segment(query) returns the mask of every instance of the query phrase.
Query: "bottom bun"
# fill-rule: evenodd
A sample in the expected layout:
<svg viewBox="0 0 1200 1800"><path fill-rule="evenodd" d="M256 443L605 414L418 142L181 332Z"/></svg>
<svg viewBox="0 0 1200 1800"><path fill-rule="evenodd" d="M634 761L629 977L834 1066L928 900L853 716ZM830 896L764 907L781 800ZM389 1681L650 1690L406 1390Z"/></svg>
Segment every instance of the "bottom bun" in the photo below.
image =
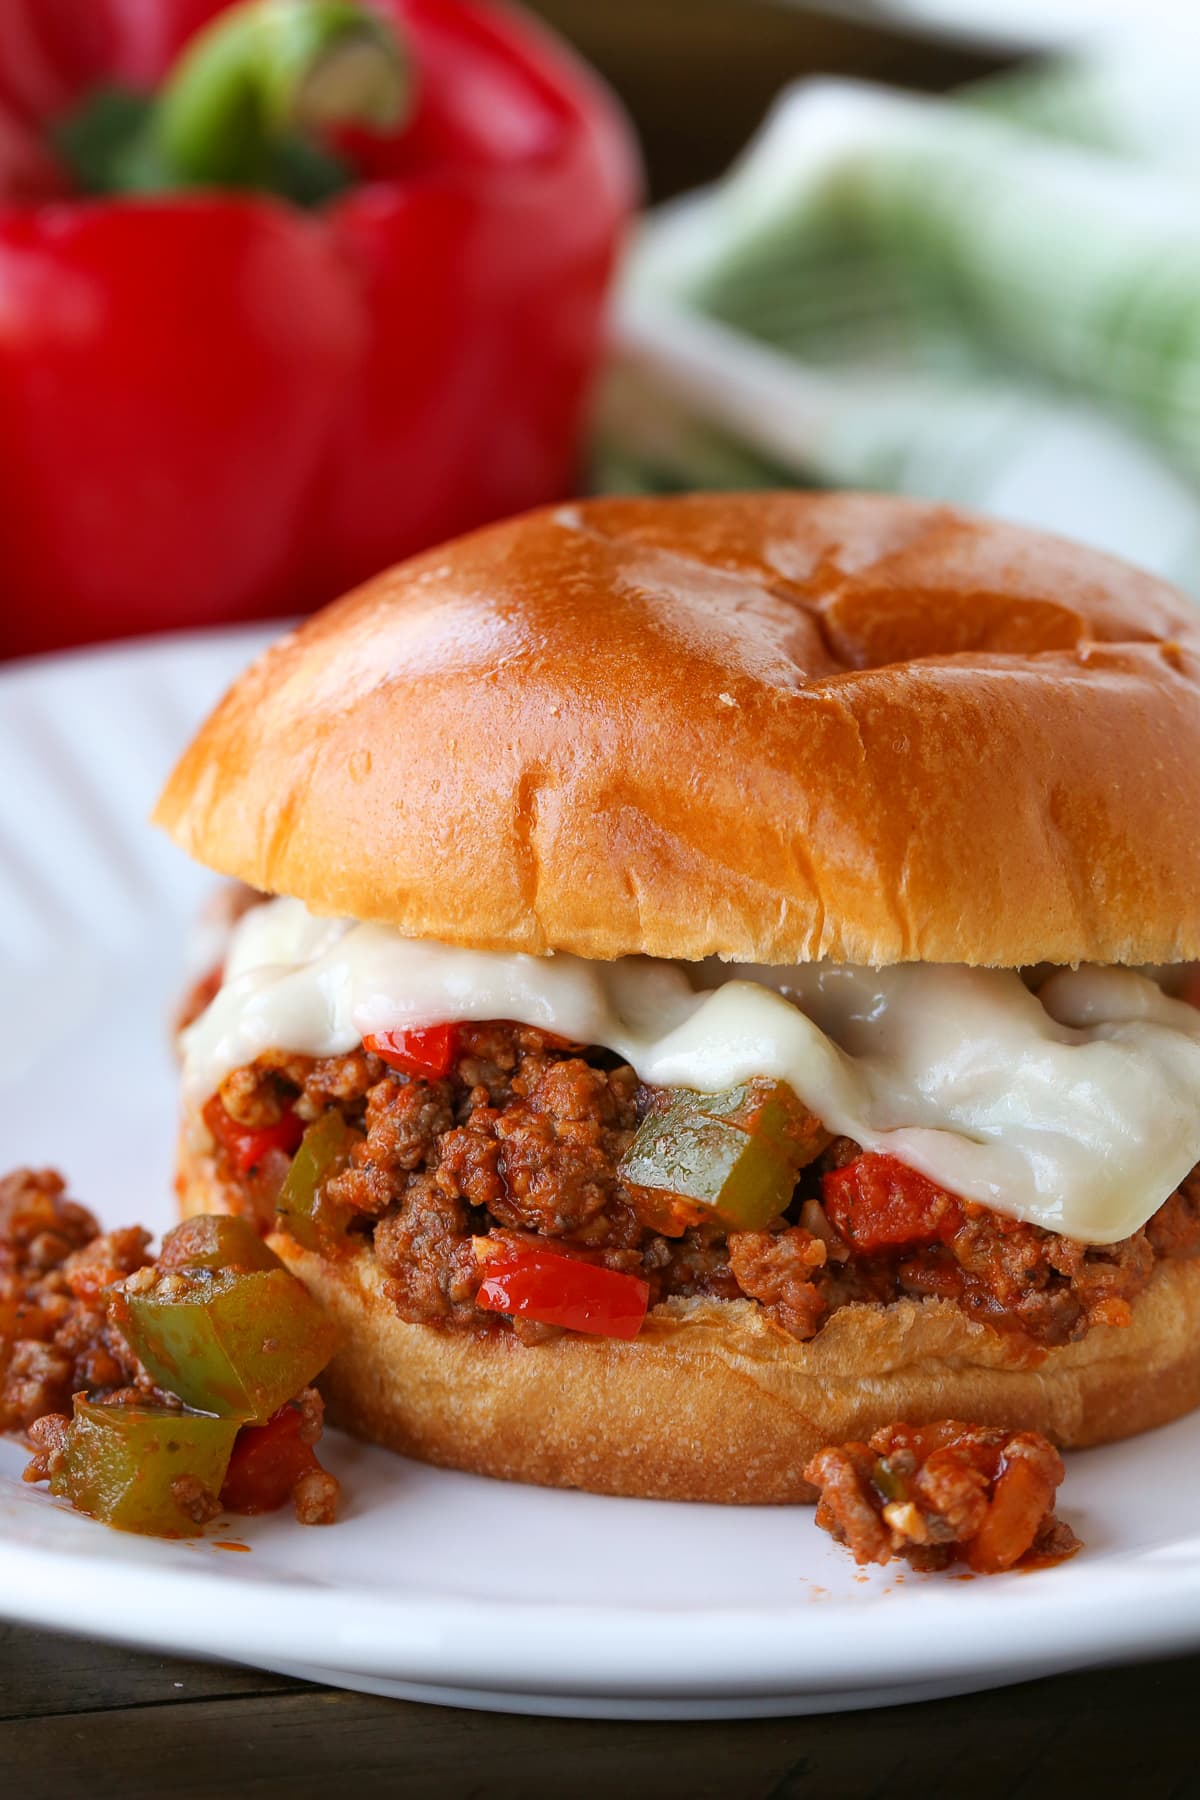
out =
<svg viewBox="0 0 1200 1800"><path fill-rule="evenodd" d="M917 1424L944 1417L1041 1432L1064 1449L1104 1443L1159 1426L1200 1405L1200 1261L1160 1262L1125 1327L1097 1326L1080 1342L1047 1352L973 1321L951 1302L935 1299L843 1307L810 1342L798 1342L772 1324L752 1301L671 1300L652 1309L637 1339L624 1341L569 1335L528 1347L507 1332L477 1336L404 1322L386 1298L373 1253L327 1262L280 1233L270 1240L275 1251L323 1302L339 1327L341 1347L320 1381L332 1422L367 1440L429 1463L515 1481L623 1496L740 1504L811 1501L815 1495L800 1473L822 1445L861 1438L895 1419ZM228 1209L209 1158L185 1151L178 1183L183 1213Z"/></svg>

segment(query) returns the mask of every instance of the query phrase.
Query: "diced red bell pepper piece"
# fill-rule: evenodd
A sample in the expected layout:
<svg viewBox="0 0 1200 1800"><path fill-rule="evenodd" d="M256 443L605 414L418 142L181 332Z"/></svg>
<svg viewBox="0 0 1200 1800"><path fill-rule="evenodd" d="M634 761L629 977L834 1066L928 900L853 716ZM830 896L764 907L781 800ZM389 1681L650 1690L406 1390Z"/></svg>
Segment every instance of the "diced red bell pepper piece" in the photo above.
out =
<svg viewBox="0 0 1200 1800"><path fill-rule="evenodd" d="M649 1304L649 1284L639 1278L554 1252L515 1246L486 1238L475 1239L476 1254L487 1272L475 1300L480 1309L517 1316L591 1335L628 1339L637 1337Z"/></svg>
<svg viewBox="0 0 1200 1800"><path fill-rule="evenodd" d="M302 1439L303 1418L299 1409L289 1403L278 1410L264 1425L245 1427L238 1433L221 1493L222 1504L234 1513L252 1514L276 1510L286 1504L298 1479L320 1465L312 1447Z"/></svg>
<svg viewBox="0 0 1200 1800"><path fill-rule="evenodd" d="M841 1236L859 1253L868 1254L915 1245L948 1241L960 1227L963 1218L959 1201L892 1156L868 1153L823 1176L823 1197L826 1214Z"/></svg>
<svg viewBox="0 0 1200 1800"><path fill-rule="evenodd" d="M239 1176L246 1176L261 1163L269 1152L279 1150L290 1156L297 1148L305 1131L304 1122L290 1108L275 1125L255 1128L244 1126L231 1116L218 1099L205 1109L205 1121L227 1151Z"/></svg>
<svg viewBox="0 0 1200 1800"><path fill-rule="evenodd" d="M363 1040L364 1048L378 1056L394 1070L428 1079L437 1079L447 1075L457 1051L457 1025L444 1024L417 1030L395 1030L366 1036Z"/></svg>

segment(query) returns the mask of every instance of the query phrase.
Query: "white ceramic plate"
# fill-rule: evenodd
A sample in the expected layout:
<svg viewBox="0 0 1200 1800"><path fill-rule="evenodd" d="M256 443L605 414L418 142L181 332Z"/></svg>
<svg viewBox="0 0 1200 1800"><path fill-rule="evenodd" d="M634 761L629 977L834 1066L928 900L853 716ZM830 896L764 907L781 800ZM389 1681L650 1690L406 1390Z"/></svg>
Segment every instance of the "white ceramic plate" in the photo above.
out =
<svg viewBox="0 0 1200 1800"><path fill-rule="evenodd" d="M1200 1416L1130 1444L1072 1458L1062 1507L1088 1549L1059 1570L980 1581L856 1571L799 1509L720 1510L542 1492L422 1468L335 1436L328 1457L345 1486L345 1520L330 1530L306 1530L284 1516L223 1522L200 1542L160 1543L109 1532L20 1483L21 1448L0 1443L0 1612L14 1619L158 1649L230 1659L380 1692L499 1709L636 1717L785 1714L924 1698L1092 1663L1200 1645L1200 1540L1193 1497L1200 1470ZM206 707L260 641L256 633L172 640L0 670L0 1165L55 1164L108 1223L168 1224L175 1085L166 1027L190 916L209 882L143 822L161 778Z"/></svg>

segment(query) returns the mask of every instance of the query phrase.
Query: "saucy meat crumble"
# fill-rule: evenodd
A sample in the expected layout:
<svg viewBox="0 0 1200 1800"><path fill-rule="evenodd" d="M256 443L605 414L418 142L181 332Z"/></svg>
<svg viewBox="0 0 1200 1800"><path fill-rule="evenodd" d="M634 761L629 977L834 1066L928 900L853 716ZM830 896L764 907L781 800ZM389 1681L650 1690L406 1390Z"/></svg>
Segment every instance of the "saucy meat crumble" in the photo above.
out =
<svg viewBox="0 0 1200 1800"><path fill-rule="evenodd" d="M942 1569L961 1559L974 1574L996 1574L1029 1561L1041 1564L1063 1560L1080 1548L1072 1530L1052 1513L1055 1495L1065 1473L1060 1455L1043 1436L948 1420L917 1428L898 1422L876 1432L868 1441L825 1447L810 1461L804 1476L819 1490L816 1523L850 1551L858 1565L885 1564L898 1555L919 1570Z"/></svg>
<svg viewBox="0 0 1200 1800"><path fill-rule="evenodd" d="M205 1108L220 1177L247 1215L270 1222L302 1134L332 1114L345 1129L306 1202L309 1219L323 1219L319 1245L327 1255L371 1240L397 1311L406 1320L452 1330L550 1335L558 1328L478 1304L493 1265L480 1248L489 1240L546 1251L641 1280L649 1306L676 1295L753 1300L778 1327L799 1339L811 1338L841 1306L934 1296L953 1301L973 1318L1047 1349L1075 1341L1097 1324L1122 1325L1159 1259L1194 1256L1200 1248L1200 1176L1194 1171L1142 1229L1115 1245L1086 1245L941 1191L911 1169L830 1135L802 1111L787 1123L792 1170L775 1215L744 1229L682 1195L627 1178L631 1145L672 1102L603 1050L566 1043L532 1027L501 1022L457 1025L444 1073L423 1075L397 1069L367 1048L329 1059L274 1052L229 1075Z"/></svg>
<svg viewBox="0 0 1200 1800"><path fill-rule="evenodd" d="M339 1485L314 1454L322 1432L323 1402L310 1383L333 1351L333 1335L314 1302L244 1220L195 1218L168 1232L158 1258L149 1257L150 1234L137 1226L104 1233L91 1213L68 1196L62 1177L52 1171L20 1170L0 1179L0 1434L25 1436L33 1451L24 1479L44 1482L78 1508L126 1530L184 1536L222 1514L272 1511L290 1502L300 1523L330 1523L336 1516Z"/></svg>

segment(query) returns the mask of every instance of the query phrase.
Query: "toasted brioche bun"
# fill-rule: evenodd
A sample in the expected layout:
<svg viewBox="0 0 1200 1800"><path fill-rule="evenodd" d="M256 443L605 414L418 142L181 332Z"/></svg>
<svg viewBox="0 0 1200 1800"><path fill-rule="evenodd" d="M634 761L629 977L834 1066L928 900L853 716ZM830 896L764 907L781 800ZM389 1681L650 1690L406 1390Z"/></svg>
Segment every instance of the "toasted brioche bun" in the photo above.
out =
<svg viewBox="0 0 1200 1800"><path fill-rule="evenodd" d="M430 1463L509 1480L633 1497L740 1504L805 1502L815 1497L800 1472L824 1444L860 1439L895 1419L917 1424L947 1417L1041 1432L1063 1448L1110 1442L1168 1422L1200 1404L1200 1261L1161 1262L1134 1305L1129 1327L1095 1326L1081 1342L1047 1352L972 1321L953 1303L938 1300L844 1307L808 1342L799 1342L772 1324L751 1301L672 1300L652 1309L638 1337L628 1342L569 1335L529 1348L507 1333L479 1337L403 1322L383 1293L380 1272L369 1249L348 1263L327 1261L277 1233L270 1245L323 1303L340 1330L340 1349L320 1381L332 1422L374 1443ZM178 1183L182 1214L230 1209L210 1156L184 1146Z"/></svg>
<svg viewBox="0 0 1200 1800"><path fill-rule="evenodd" d="M1163 962L1200 957L1200 835L1179 825L1200 815L1200 621L1193 606L1160 581L1077 545L933 506L877 496L780 494L599 501L542 512L480 532L382 575L270 649L235 685L178 764L154 815L186 851L216 870L327 913L388 922L407 934L486 948L787 963L824 957L874 965L914 959L1008 966L1045 962Z"/></svg>

